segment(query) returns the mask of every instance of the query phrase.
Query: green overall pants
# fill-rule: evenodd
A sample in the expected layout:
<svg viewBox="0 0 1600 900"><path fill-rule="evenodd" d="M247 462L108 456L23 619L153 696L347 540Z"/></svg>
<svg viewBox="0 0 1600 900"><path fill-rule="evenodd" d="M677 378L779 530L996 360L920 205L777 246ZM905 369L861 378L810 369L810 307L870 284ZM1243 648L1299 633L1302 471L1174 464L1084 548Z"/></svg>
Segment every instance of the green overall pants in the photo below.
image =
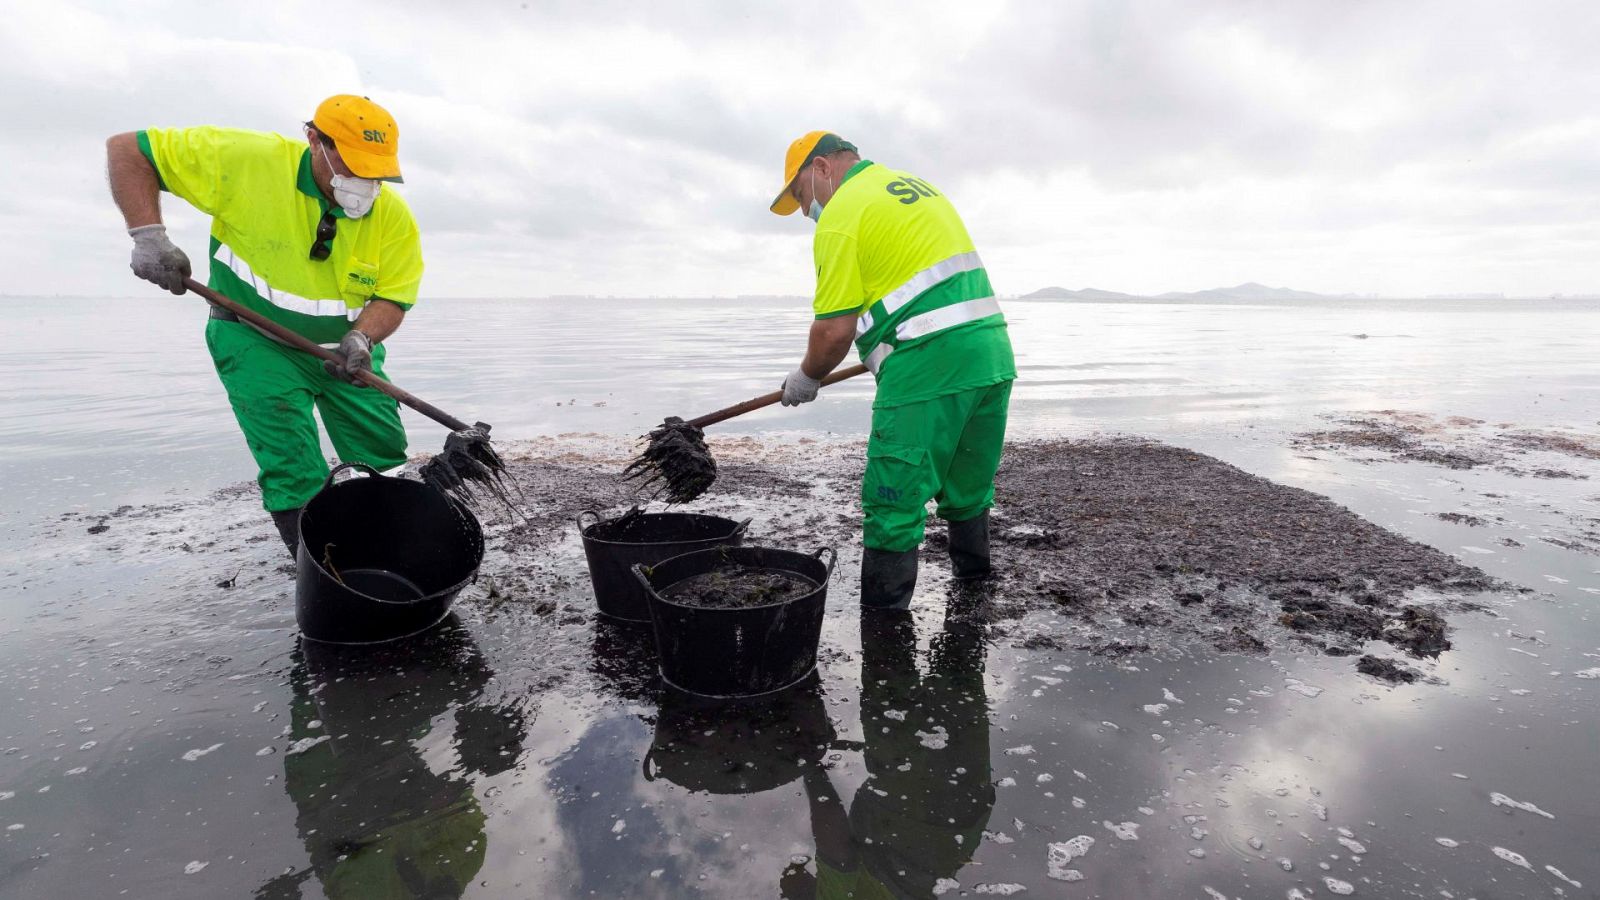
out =
<svg viewBox="0 0 1600 900"><path fill-rule="evenodd" d="M373 389L353 385L327 374L320 359L274 341L244 323L210 319L206 329L206 343L249 448L259 468L258 478L265 510L276 512L300 508L321 488L329 472L312 412L317 409L340 461L359 462L383 471L406 462L406 439L395 400ZM382 377L385 348L379 343L372 348L373 371Z"/></svg>
<svg viewBox="0 0 1600 900"><path fill-rule="evenodd" d="M994 479L1002 454L1012 380L874 411L862 492L865 548L899 553L917 548L923 539L928 500L938 500L937 514L948 521L969 521L994 505Z"/></svg>

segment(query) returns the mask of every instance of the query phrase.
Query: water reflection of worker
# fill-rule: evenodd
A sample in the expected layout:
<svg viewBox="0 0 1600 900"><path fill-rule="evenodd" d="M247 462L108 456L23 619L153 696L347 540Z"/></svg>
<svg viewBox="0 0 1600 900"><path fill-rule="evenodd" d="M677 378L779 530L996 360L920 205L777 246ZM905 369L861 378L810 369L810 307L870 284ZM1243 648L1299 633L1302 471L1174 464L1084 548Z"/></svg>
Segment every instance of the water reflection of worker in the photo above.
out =
<svg viewBox="0 0 1600 900"><path fill-rule="evenodd" d="M862 619L862 693L860 710L868 778L858 790L846 816L826 772L815 766L805 779L817 849L816 897L825 898L929 897L939 879L951 878L971 860L992 812L995 796L991 776L982 626L948 622L944 631L933 638L926 677L916 670L916 639L909 614L877 612ZM786 878L786 896L805 895L792 871Z"/></svg>
<svg viewBox="0 0 1600 900"><path fill-rule="evenodd" d="M520 752L524 724L519 710L481 703L482 690L492 675L470 636L453 616L430 634L392 646L344 648L305 642L294 659L291 742L328 736L328 740L285 758L285 788L298 808L297 827L311 859L310 868L272 879L256 891L256 898L300 897L299 885L314 873L328 897L449 898L461 896L481 867L486 853L485 818L468 776L492 776L512 768ZM436 717L453 710L456 766L444 775L432 770L417 743L431 733Z"/></svg>

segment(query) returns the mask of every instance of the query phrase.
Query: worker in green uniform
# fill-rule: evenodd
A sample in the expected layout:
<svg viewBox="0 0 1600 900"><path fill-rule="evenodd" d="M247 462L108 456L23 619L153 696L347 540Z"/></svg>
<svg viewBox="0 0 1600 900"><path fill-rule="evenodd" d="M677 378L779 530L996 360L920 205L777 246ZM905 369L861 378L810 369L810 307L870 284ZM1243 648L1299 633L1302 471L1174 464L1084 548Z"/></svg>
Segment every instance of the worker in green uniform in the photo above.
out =
<svg viewBox="0 0 1600 900"><path fill-rule="evenodd" d="M822 379L842 361L852 342L878 381L862 493L864 529L861 599L863 607L905 609L913 596L928 501L938 500L937 514L948 522L952 574L963 581L991 575L988 516L1003 445L1009 397L1016 370L1005 320L969 234L948 198L924 179L861 159L855 146L830 132L812 131L793 142L786 155L783 187L770 209L783 216L802 208L816 223L814 252L817 280L809 344L801 364L782 383L784 406L815 400Z"/></svg>
<svg viewBox="0 0 1600 900"><path fill-rule="evenodd" d="M207 282L213 290L339 354L341 363L325 362L278 342L219 307L211 306L205 341L256 464L263 502L292 556L297 551L300 507L321 487L328 473L312 408L316 409L340 460L389 470L406 462L406 440L396 401L359 383L361 370L383 376L384 340L394 333L417 300L423 265L417 227L404 200L382 182L399 182L398 129L389 112L365 97L338 94L324 101L304 127L305 141L273 134L223 127L155 128L115 135L107 143L109 186L134 242L131 267L137 276L179 295L192 269L187 255L168 238L161 217L159 190L169 191L212 218Z"/></svg>

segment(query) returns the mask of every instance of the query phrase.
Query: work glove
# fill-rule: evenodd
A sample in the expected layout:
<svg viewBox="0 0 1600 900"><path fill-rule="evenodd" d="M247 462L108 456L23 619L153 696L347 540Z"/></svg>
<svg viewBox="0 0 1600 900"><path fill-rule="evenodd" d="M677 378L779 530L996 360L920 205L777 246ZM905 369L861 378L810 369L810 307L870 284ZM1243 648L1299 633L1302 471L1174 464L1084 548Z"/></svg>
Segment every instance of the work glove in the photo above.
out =
<svg viewBox="0 0 1600 900"><path fill-rule="evenodd" d="M129 229L128 233L134 240L131 268L137 276L177 295L183 294L186 289L183 283L191 274L191 266L187 255L167 237L165 226L161 224L150 224Z"/></svg>
<svg viewBox="0 0 1600 900"><path fill-rule="evenodd" d="M812 401L816 399L821 382L808 376L800 367L787 376L783 383L782 388L783 395L781 401L783 406L795 406Z"/></svg>
<svg viewBox="0 0 1600 900"><path fill-rule="evenodd" d="M334 352L340 356L341 362L325 360L324 367L328 374L355 385L365 387L365 383L359 379L357 373L363 371L371 372L372 366L371 350L372 344L370 337L357 329L352 328L342 339Z"/></svg>

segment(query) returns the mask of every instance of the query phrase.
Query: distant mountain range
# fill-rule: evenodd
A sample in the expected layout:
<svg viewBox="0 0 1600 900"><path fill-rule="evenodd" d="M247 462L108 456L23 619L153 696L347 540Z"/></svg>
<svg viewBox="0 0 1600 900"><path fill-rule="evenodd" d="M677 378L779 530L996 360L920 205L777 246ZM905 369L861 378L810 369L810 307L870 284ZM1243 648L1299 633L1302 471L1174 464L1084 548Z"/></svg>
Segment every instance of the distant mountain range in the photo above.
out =
<svg viewBox="0 0 1600 900"><path fill-rule="evenodd" d="M1160 299L1164 300L1209 301L1312 300L1357 296L1352 294L1328 295L1283 288L1276 288L1252 282L1248 282L1240 285L1192 292L1169 292L1157 295L1137 295L1091 288L1075 290L1058 287L1049 287L1023 295L1018 299L1049 299L1103 301Z"/></svg>

